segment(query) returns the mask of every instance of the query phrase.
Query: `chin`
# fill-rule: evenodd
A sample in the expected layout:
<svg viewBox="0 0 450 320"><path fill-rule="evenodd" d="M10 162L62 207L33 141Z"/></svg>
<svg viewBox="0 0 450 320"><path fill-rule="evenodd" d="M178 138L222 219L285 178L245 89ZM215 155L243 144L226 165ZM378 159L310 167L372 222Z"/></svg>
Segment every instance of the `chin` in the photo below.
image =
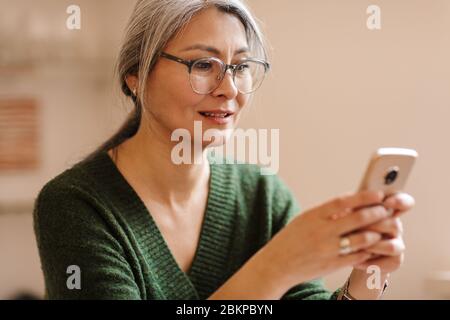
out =
<svg viewBox="0 0 450 320"><path fill-rule="evenodd" d="M202 142L203 149L210 148L219 147L225 145L229 139L230 134L223 133L219 135L215 135L210 141L209 138L205 141Z"/></svg>

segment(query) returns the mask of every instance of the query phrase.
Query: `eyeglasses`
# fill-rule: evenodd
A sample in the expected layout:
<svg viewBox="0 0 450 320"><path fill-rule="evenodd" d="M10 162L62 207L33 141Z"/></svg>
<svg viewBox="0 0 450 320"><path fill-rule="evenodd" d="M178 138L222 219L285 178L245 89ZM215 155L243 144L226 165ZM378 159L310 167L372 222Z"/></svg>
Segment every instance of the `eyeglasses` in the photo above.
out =
<svg viewBox="0 0 450 320"><path fill-rule="evenodd" d="M187 66L189 71L189 77L191 88L198 94L206 95L212 92L219 87L228 69L232 71L233 80L236 87L241 94L248 94L254 92L261 86L266 74L270 68L270 64L264 60L253 58L247 58L241 61L239 64L233 65L226 64L216 57L209 57L192 60L185 60L175 56L163 52L159 55L164 58L178 62Z"/></svg>

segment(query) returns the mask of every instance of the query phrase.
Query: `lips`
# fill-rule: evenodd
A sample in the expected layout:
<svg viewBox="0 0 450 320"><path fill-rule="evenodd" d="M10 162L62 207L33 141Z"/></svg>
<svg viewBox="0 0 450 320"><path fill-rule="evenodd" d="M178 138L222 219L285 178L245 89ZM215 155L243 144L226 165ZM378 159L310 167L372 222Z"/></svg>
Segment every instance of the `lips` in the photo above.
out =
<svg viewBox="0 0 450 320"><path fill-rule="evenodd" d="M236 113L232 111L224 109L218 109L214 110L202 111L197 112L207 121L212 124L217 125L223 125L234 122L233 121L233 115Z"/></svg>
<svg viewBox="0 0 450 320"><path fill-rule="evenodd" d="M234 113L234 112L226 110L213 110L211 111L199 111L199 115L200 114L203 116L210 118L227 118L233 115Z"/></svg>

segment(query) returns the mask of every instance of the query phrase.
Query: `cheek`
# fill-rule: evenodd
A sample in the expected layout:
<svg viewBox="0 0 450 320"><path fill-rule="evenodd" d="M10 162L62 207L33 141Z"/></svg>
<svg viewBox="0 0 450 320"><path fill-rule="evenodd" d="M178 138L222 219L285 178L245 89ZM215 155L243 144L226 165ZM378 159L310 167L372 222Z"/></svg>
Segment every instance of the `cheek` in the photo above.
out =
<svg viewBox="0 0 450 320"><path fill-rule="evenodd" d="M153 77L149 78L147 86L148 93L147 98L149 102L150 112L157 117L160 121L176 123L179 126L183 126L183 119L186 121L194 119L192 115L196 105L204 98L194 93L191 88L188 80L183 73L175 75L175 72L170 78L167 74L155 73Z"/></svg>
<svg viewBox="0 0 450 320"><path fill-rule="evenodd" d="M236 118L236 120L239 120L242 114L242 113L249 102L250 98L248 95L243 95L239 94L236 98L237 105L238 109L238 114Z"/></svg>
<svg viewBox="0 0 450 320"><path fill-rule="evenodd" d="M250 97L249 95L238 94L238 96L236 98L237 104L239 108L240 111L249 103Z"/></svg>

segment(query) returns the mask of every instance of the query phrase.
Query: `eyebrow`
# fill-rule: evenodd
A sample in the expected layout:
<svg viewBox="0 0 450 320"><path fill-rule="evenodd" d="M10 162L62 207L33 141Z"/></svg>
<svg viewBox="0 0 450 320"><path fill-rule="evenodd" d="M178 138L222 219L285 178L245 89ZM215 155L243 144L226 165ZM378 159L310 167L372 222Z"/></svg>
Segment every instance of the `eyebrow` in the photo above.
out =
<svg viewBox="0 0 450 320"><path fill-rule="evenodd" d="M200 50L205 51L218 55L222 54L221 53L219 49L210 46L199 44L195 44L184 49L181 51ZM242 47L234 52L234 56L235 55L243 53L251 51L247 48L249 47Z"/></svg>

